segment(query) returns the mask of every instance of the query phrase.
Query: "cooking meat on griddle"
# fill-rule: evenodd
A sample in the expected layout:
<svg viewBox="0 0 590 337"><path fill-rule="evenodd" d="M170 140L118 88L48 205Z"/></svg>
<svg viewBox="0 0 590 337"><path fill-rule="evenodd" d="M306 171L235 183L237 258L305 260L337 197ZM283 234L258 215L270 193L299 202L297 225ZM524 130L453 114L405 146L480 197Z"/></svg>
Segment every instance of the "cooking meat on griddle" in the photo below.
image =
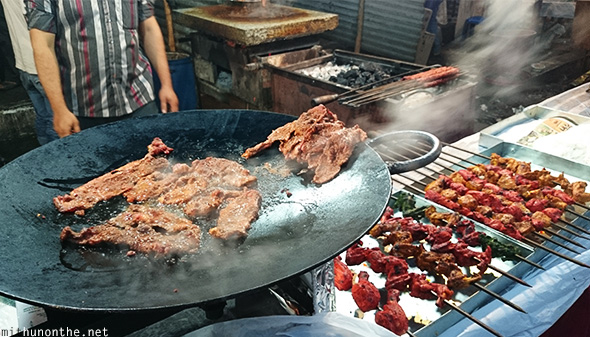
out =
<svg viewBox="0 0 590 337"><path fill-rule="evenodd" d="M148 147L149 152L143 159L132 162L95 179L75 189L68 195L55 197L55 202L60 212L76 211L78 215L102 201L121 195L131 204L128 211L114 217L103 224L84 229L78 234L68 227L61 233L62 240L82 245L96 246L108 243L115 245L128 245L131 250L146 253L154 253L159 256L194 252L198 247L200 239L200 228L192 222L204 223L214 221L215 225L208 229L209 234L217 238L227 240L245 237L253 222L257 219L261 203L261 194L251 187L258 179L238 163L227 159L210 157L193 160L190 165L183 163L171 164L167 158L157 156L170 153L172 149L166 146L158 137ZM186 227L179 230L175 227L171 227L175 222Z"/></svg>
<svg viewBox="0 0 590 337"><path fill-rule="evenodd" d="M159 155L168 154L173 150L163 143L161 139L156 137L148 147L148 153L144 158L129 163L119 168L92 180L85 184L73 190L68 194L55 197L53 200L55 206L61 212L75 212L80 215L83 215L85 210L92 208L97 202L108 200L125 192L133 188L138 181L144 177L169 168L169 160Z"/></svg>
<svg viewBox="0 0 590 337"><path fill-rule="evenodd" d="M101 246L110 245L127 248L129 251L168 257L195 252L199 249L201 234L201 229L190 220L186 218L160 208L156 208L144 205L132 204L122 213L102 224L83 229L79 232L75 232L68 226L63 229L60 236L61 241L86 246Z"/></svg>
<svg viewBox="0 0 590 337"><path fill-rule="evenodd" d="M221 158L210 157L200 160L194 160L189 168L180 175L158 199L160 203L168 205L182 205L186 214L192 217L200 216L202 217L207 216L218 209L227 199L234 198L240 196L243 189L256 182L256 177L250 174L250 172L237 162Z"/></svg>
<svg viewBox="0 0 590 337"><path fill-rule="evenodd" d="M340 171L343 164L347 162L353 151L356 144L367 139L366 133L357 125L350 128L345 127L344 123L338 120L337 116L324 106L320 105L305 112L296 120L272 131L267 140L247 149L241 156L247 159L268 148L275 142L279 141L279 149L288 160L294 160L302 164L306 164L309 169L314 171L313 182L319 184L327 182L334 178Z"/></svg>
<svg viewBox="0 0 590 337"><path fill-rule="evenodd" d="M217 226L209 230L209 234L217 238L226 239L234 237L242 237L246 236L252 222L257 219L261 201L261 196L259 192L251 189L247 189L237 197L230 199L226 207L222 208L219 212L219 216L217 222Z"/></svg>

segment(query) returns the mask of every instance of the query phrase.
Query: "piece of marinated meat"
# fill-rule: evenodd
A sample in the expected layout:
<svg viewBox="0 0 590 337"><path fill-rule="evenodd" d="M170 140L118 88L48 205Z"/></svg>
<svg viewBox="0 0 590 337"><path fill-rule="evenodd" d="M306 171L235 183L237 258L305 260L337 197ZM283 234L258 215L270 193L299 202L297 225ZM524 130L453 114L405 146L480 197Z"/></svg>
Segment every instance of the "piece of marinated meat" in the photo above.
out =
<svg viewBox="0 0 590 337"><path fill-rule="evenodd" d="M272 131L267 140L248 149L241 155L246 159L269 147L275 142L279 142L279 149L288 160L294 160L303 164L307 164L308 168L314 171L313 182L319 184L327 182L334 178L340 171L343 164L347 162L353 151L356 144L367 139L366 133L356 125L350 128L345 127L344 123L338 120L336 115L321 104L304 113L296 120Z"/></svg>
<svg viewBox="0 0 590 337"><path fill-rule="evenodd" d="M157 155L170 153L173 149L165 146L159 138L155 138L152 143L147 148L151 150L144 158L129 163L106 174L100 176L73 190L68 194L55 197L53 200L55 207L61 212L75 212L80 215L83 215L85 210L92 208L97 202L108 200L116 196L120 195L133 188L140 179L149 175L157 171L162 171L170 167L167 159L163 157L156 157Z"/></svg>
<svg viewBox="0 0 590 337"><path fill-rule="evenodd" d="M191 217L207 217L218 209L226 198L227 198L228 194L221 190L217 189L208 194L202 194L194 197L189 201L185 204L184 210L185 214ZM232 194L238 194L241 192L237 192L233 191Z"/></svg>
<svg viewBox="0 0 590 337"><path fill-rule="evenodd" d="M381 311L378 311L375 316L375 323L382 326L400 336L406 333L409 327L408 319L403 309L399 304L399 295L400 291L395 289L388 289L388 300Z"/></svg>
<svg viewBox="0 0 590 337"><path fill-rule="evenodd" d="M337 289L343 291L350 290L352 287L352 282L353 276L352 272L346 264L342 260L340 256L339 256L334 259L334 284Z"/></svg>
<svg viewBox="0 0 590 337"><path fill-rule="evenodd" d="M150 145L148 145L148 153L153 156L161 155L162 154L166 155L170 154L173 150L173 148L167 146L159 137L155 137Z"/></svg>
<svg viewBox="0 0 590 337"><path fill-rule="evenodd" d="M217 220L217 226L210 229L209 233L214 237L222 239L240 238L246 236L252 222L258 218L258 214L261 202L261 195L257 190L247 189L238 196L230 199L227 205L219 211L219 216Z"/></svg>
<svg viewBox="0 0 590 337"><path fill-rule="evenodd" d="M241 192L243 188L248 186L256 182L257 178L249 173L250 172L238 163L227 159L219 158L209 157L201 160L194 160L188 172L180 177L168 191L159 197L158 201L164 204L173 205L171 204L180 205L186 204L185 210L187 215L194 216L205 216L216 210L227 197L236 197L235 191Z"/></svg>
<svg viewBox="0 0 590 337"><path fill-rule="evenodd" d="M358 282L354 284L351 289L352 296L359 309L365 312L372 310L377 308L380 300L380 295L379 291L374 284L373 284L368 280L369 276L367 272L361 271L358 275Z"/></svg>
<svg viewBox="0 0 590 337"><path fill-rule="evenodd" d="M201 236L201 228L186 218L182 217L160 208L155 208L143 205L133 204L124 212L109 220L104 224L82 229L78 234L68 226L63 229L60 236L61 241L87 246L100 246L111 245L128 248L129 250L159 257L166 256L177 256L196 252L199 248Z"/></svg>
<svg viewBox="0 0 590 337"><path fill-rule="evenodd" d="M165 192L171 189L174 185L181 177L189 172L190 168L188 165L179 163L172 166L172 173L166 173L159 171L153 173L140 179L133 188L122 194L130 203L147 201L148 199L155 198L161 195Z"/></svg>

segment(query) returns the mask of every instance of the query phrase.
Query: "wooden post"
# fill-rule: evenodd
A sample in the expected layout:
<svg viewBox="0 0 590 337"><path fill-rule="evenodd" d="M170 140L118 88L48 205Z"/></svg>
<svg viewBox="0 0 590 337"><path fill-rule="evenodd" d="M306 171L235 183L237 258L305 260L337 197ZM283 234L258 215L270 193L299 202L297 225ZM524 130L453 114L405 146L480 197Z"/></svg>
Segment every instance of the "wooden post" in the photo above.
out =
<svg viewBox="0 0 590 337"><path fill-rule="evenodd" d="M359 0L359 4L357 20L357 32L355 44L355 50L354 48L355 53L359 53L361 48L362 40L362 36L364 20L364 14L365 0Z"/></svg>
<svg viewBox="0 0 590 337"><path fill-rule="evenodd" d="M163 0L165 13L167 27L168 41L169 51L171 52L175 52L176 50L175 46L175 42L173 26L172 18L171 14L171 10L167 0Z"/></svg>

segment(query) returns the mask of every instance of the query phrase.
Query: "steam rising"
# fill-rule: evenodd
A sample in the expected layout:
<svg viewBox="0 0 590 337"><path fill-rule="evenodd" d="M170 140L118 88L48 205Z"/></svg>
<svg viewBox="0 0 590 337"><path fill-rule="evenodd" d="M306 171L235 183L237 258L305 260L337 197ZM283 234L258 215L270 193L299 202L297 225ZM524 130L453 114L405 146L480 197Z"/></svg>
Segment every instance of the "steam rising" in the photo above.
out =
<svg viewBox="0 0 590 337"><path fill-rule="evenodd" d="M479 108L475 106L475 87L468 89L464 88L466 83L476 84L479 89L485 89L485 95L499 99L515 94L527 80L523 73L523 69L530 66L540 54L540 47L535 44L537 25L537 14L534 6L535 0L510 1L496 0L487 2L483 22L475 27L473 35L464 40L460 34L453 43L462 45L446 61L446 65L457 66L463 75L461 82L447 92L443 92L429 89L430 97L423 92L412 96L411 103L409 98L403 99L394 110L385 112L387 126L379 125L377 121L371 121L369 115L361 116L355 120L361 127L386 132L407 129L415 129L428 131L440 137L457 134L468 129L464 121L471 121L475 124L476 112ZM421 105L418 96L423 96Z"/></svg>
<svg viewBox="0 0 590 337"><path fill-rule="evenodd" d="M539 51L535 44L537 24L537 18L534 7L535 0L512 1L508 4L504 1L497 0L490 3L486 10L483 22L475 27L475 34L466 40L464 45L459 52L459 57L449 60L449 62L468 72L478 82L493 84L491 95L497 95L501 97L516 90L521 82L525 80L522 75L522 70L533 63Z"/></svg>

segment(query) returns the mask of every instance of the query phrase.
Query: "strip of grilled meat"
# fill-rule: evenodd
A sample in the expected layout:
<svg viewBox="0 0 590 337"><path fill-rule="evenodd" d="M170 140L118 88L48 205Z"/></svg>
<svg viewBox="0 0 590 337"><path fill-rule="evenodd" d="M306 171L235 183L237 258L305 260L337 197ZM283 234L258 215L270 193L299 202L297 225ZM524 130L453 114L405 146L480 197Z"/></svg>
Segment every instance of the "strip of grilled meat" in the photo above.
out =
<svg viewBox="0 0 590 337"><path fill-rule="evenodd" d="M155 208L143 205L133 204L125 211L103 224L83 229L79 232L75 232L68 226L62 230L60 237L61 241L87 246L97 246L112 245L126 248L133 252L139 252L147 254L153 254L157 257L182 255L195 252L199 249L201 234L200 228L187 218L182 217L160 208Z"/></svg>
<svg viewBox="0 0 590 337"><path fill-rule="evenodd" d="M327 182L334 178L340 171L343 164L347 162L353 151L356 144L365 140L367 136L365 132L356 125L350 128L345 127L344 123L338 120L337 116L324 106L320 105L305 112L296 120L272 131L265 141L247 149L242 155L246 159L269 147L275 142L279 141L279 149L288 160L294 160L302 164L307 164L308 168L314 171L313 182L319 184Z"/></svg>
<svg viewBox="0 0 590 337"><path fill-rule="evenodd" d="M164 144L160 138L154 138L153 142L148 147L149 152L144 158L129 163L106 174L100 176L79 187L72 190L69 194L58 196L53 199L54 204L59 212L75 212L79 215L83 215L85 210L92 208L98 202L110 199L132 189L139 180L144 177L169 168L169 160L159 155L168 154L173 150Z"/></svg>

